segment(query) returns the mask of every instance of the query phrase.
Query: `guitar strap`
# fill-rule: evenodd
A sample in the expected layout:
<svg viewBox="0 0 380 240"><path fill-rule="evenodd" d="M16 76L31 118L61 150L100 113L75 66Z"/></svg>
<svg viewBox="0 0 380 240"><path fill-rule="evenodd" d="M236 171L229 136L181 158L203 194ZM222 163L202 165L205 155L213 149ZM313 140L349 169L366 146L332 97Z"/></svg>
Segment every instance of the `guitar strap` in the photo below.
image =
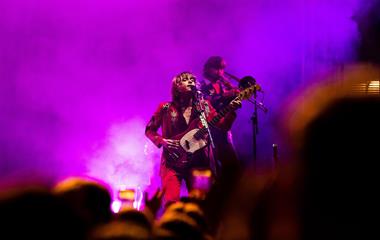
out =
<svg viewBox="0 0 380 240"><path fill-rule="evenodd" d="M210 112L210 108L207 102L205 100L204 102L204 111L206 116L208 116Z"/></svg>
<svg viewBox="0 0 380 240"><path fill-rule="evenodd" d="M197 102L196 110L197 110L199 114L198 118L199 117L203 127L209 128L207 121L207 116L209 115L210 109L208 102L203 99L201 99L201 100ZM214 152L213 149L215 148L213 138L210 131L209 132L209 136L211 144L210 143L207 147L207 152L206 154L209 160L209 165L210 169L215 177L216 177L217 171L216 160L214 156Z"/></svg>

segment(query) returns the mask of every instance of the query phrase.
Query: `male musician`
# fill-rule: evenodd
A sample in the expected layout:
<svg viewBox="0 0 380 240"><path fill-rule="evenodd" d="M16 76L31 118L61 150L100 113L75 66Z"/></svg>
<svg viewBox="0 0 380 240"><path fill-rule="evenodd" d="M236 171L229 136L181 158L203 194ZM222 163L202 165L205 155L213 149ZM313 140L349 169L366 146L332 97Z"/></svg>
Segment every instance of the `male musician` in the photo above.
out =
<svg viewBox="0 0 380 240"><path fill-rule="evenodd" d="M189 131L189 129L203 127L199 120L201 116L205 116L208 122L216 115L216 111L208 101L199 98L196 89L196 78L191 72L182 72L173 78L172 83L172 101L161 103L146 127L145 134L157 147L163 147L163 151L161 159L160 174L164 194L163 198L165 206L180 199L180 193L181 181L184 179L188 190L190 190L191 170L197 168L210 168L212 163L212 154L208 147L204 147L192 154L183 154L183 149L180 144L181 134ZM231 112L221 119L217 125L219 127L225 131L229 130L236 114ZM235 100L235 106L239 106L240 102ZM162 136L157 132L161 126ZM206 139L207 135L202 138Z"/></svg>
<svg viewBox="0 0 380 240"><path fill-rule="evenodd" d="M239 93L238 89L233 87L231 83L228 80L225 75L226 61L222 57L218 56L211 56L204 65L203 70L203 75L206 81L201 81L201 89L209 98L214 107L217 111L229 104L234 97Z"/></svg>
<svg viewBox="0 0 380 240"><path fill-rule="evenodd" d="M226 62L221 56L211 56L204 65L203 71L203 75L205 79L201 84L201 89L205 96L205 98L209 100L214 108L218 111L225 107L236 97L239 91L236 87L235 89L225 76L224 70L226 67ZM229 168L229 170L233 169L236 173L240 171L240 164L232 142L232 135L231 131L225 132L226 131L213 131L214 140L216 148L214 152L217 166L217 171L218 175L222 174L224 168Z"/></svg>
<svg viewBox="0 0 380 240"><path fill-rule="evenodd" d="M209 193L205 203L205 213L211 232L216 232L219 226L219 222L223 216L222 212L226 208L226 204L232 196L231 194L237 183L241 175L242 169L233 145L231 131L221 131L217 129L213 129L212 134L215 145L215 149L213 149L215 165L216 165L217 180ZM222 57L218 56L211 56L205 63L203 69L203 74L204 80L201 84L201 89L205 99L209 100L213 107L218 111L224 109L236 97L239 91L236 87L235 89L225 76L226 61Z"/></svg>

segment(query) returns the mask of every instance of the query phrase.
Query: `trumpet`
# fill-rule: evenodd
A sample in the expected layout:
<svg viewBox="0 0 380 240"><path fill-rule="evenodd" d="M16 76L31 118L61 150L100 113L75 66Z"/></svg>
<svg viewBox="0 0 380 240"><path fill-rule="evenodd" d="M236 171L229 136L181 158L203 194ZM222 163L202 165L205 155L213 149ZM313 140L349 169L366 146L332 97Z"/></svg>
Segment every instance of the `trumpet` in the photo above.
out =
<svg viewBox="0 0 380 240"><path fill-rule="evenodd" d="M224 73L227 77L236 81L237 82L240 89L244 89L253 85L256 85L257 89L258 91L262 91L260 86L257 84L256 84L256 80L252 77L250 76L246 76L241 79L232 74L228 73L229 72L224 72ZM225 78L224 80L226 80Z"/></svg>
<svg viewBox="0 0 380 240"><path fill-rule="evenodd" d="M240 80L238 77L237 77L227 72L224 72L225 75L231 79L232 79L238 82L239 84Z"/></svg>
<svg viewBox="0 0 380 240"><path fill-rule="evenodd" d="M239 90L238 87L233 86L233 84L228 80L231 79L232 79L238 82L239 82L239 78L238 78L235 76L226 72L225 71L223 76L222 74L219 78L220 82L228 89L232 90L233 89Z"/></svg>
<svg viewBox="0 0 380 240"><path fill-rule="evenodd" d="M252 86L255 86L255 90L259 92L264 93L264 92L259 84L257 84L255 78L254 78L251 76L246 76L241 79L227 72L224 72L225 75L231 79L232 79L238 82L238 84L239 88L234 87L233 89L237 89L239 91L248 88ZM254 99L246 99L253 104L258 107L266 113L268 112L268 109L263 103L256 100L256 94L254 94ZM227 81L228 80L223 77L221 78L223 78L222 82ZM229 81L228 83L231 85L231 84Z"/></svg>

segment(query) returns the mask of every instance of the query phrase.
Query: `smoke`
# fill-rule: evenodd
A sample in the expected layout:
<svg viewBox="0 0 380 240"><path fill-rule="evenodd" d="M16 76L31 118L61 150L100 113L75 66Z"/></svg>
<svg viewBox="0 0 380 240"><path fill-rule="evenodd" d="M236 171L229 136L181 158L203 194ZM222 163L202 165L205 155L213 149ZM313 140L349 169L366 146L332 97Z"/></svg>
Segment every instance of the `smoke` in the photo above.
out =
<svg viewBox="0 0 380 240"><path fill-rule="evenodd" d="M133 164L146 160L142 146L145 140L141 135L145 125L160 102L170 100L170 79L181 71L193 71L200 79L202 66L210 55L222 55L227 61L227 70L238 76L253 75L262 86L266 93L264 101L269 109L268 115L259 114L258 154L261 159L271 156L270 147L276 140L273 122L284 98L302 84L306 83L313 73L339 65L350 59L350 41L354 31L354 24L350 19L355 0L323 1L319 3L291 0L284 2L261 0L263 1L170 0L124 1L120 0L94 1L2 0L0 4L0 174L4 175L19 171L37 171L49 174L56 178L67 175L88 173L107 179L113 183L124 182L130 169L129 181L146 185L154 172L154 160L148 160L146 168ZM233 129L237 148L243 159L249 161L252 150L250 118L253 106L244 102ZM139 170L148 176L144 180L135 174ZM120 175L112 174L120 164L122 170ZM119 145L133 152L120 152Z"/></svg>
<svg viewBox="0 0 380 240"><path fill-rule="evenodd" d="M130 120L112 125L103 142L99 142L94 148L94 152L90 155L86 161L89 171L87 174L98 179L102 179L111 185L112 189L116 190L128 188L139 189L143 191L148 188L158 187L159 180L155 178L160 161L160 151L148 141L144 134L145 122L140 119L130 119Z"/></svg>

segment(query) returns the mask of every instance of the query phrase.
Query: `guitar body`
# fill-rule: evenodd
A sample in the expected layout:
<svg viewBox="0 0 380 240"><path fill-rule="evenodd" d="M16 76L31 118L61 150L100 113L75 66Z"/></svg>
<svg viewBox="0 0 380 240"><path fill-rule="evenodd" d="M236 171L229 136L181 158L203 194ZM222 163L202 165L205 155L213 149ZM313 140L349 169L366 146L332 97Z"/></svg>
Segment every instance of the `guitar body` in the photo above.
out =
<svg viewBox="0 0 380 240"><path fill-rule="evenodd" d="M168 156L168 164L172 167L177 169L182 169L186 168L191 160L192 155L201 149L207 146L208 142L205 138L197 138L196 133L200 131L199 125L200 123L199 119L194 119L190 124L186 131L171 138L174 140L179 140L181 148L177 150L167 150Z"/></svg>
<svg viewBox="0 0 380 240"><path fill-rule="evenodd" d="M197 139L194 135L200 130L198 127L187 132L180 140L180 144L183 149L187 152L189 153L193 153L201 149L207 145L209 143L205 140L207 139Z"/></svg>

